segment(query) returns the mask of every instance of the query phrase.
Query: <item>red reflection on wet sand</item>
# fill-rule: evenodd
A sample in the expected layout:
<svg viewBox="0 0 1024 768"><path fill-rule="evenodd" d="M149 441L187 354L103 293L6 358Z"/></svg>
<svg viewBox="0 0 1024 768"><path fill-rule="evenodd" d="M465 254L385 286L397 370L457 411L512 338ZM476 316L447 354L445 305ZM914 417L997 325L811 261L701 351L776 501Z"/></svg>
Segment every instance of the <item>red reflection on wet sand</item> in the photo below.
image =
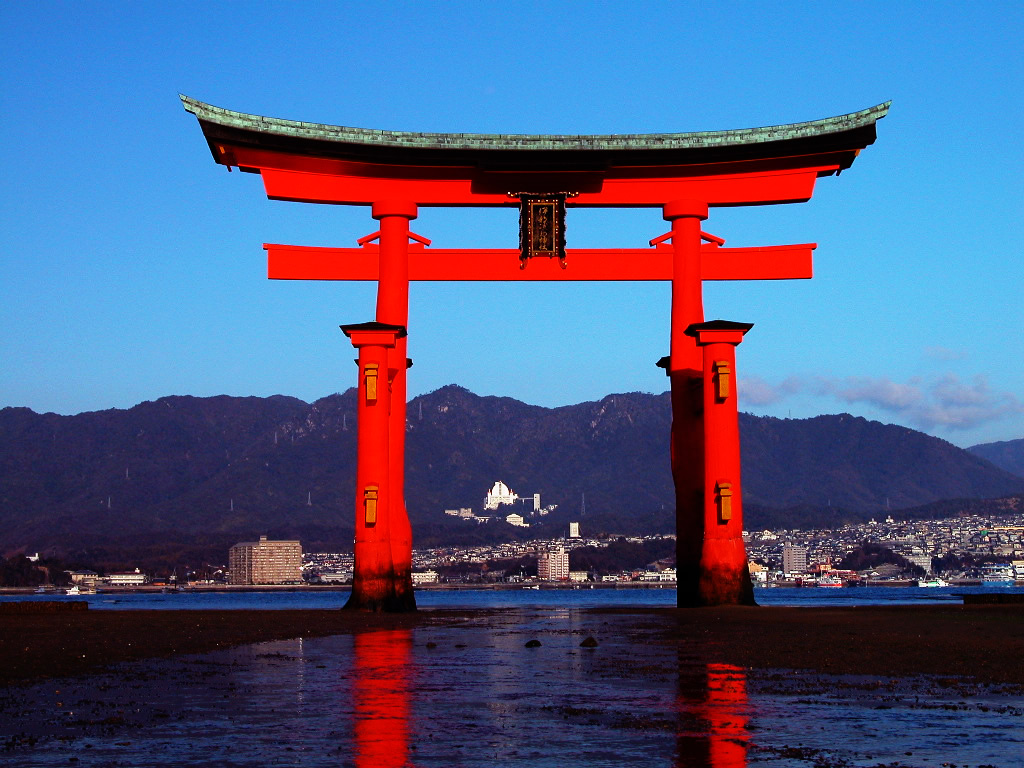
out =
<svg viewBox="0 0 1024 768"><path fill-rule="evenodd" d="M400 629L368 632L357 634L354 639L352 692L353 696L355 765L359 768L396 768L408 765L411 659L412 642L411 630Z"/></svg>
<svg viewBox="0 0 1024 768"><path fill-rule="evenodd" d="M677 701L679 723L676 768L747 768L747 710L748 704L745 673L742 668L726 664L707 664L703 671L680 668L680 683Z"/></svg>

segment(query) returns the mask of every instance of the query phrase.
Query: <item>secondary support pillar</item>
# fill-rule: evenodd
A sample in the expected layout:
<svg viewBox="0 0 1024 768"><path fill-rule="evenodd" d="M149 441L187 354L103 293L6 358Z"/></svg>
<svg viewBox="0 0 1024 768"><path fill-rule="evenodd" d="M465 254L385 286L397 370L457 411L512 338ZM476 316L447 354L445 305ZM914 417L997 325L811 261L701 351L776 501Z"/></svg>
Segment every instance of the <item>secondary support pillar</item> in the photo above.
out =
<svg viewBox="0 0 1024 768"><path fill-rule="evenodd" d="M695 340L702 353L704 456L703 494L704 498L703 515L704 530L698 587L700 605L755 605L743 538L740 450L736 377L735 348L753 325L717 320L688 326L685 333Z"/></svg>
<svg viewBox="0 0 1024 768"><path fill-rule="evenodd" d="M411 577L412 559L412 533L404 498L406 409L407 395L407 369L411 363L407 356L407 340L403 334L389 353L390 366L395 372L392 384L392 404L389 425L390 442L389 449L391 523L390 540L394 577L395 610L416 610ZM380 222L379 249L379 271L376 316L378 322L408 327L409 281L408 259L410 231L409 222L417 217L418 209L414 203L405 201L379 201L372 205L372 216Z"/></svg>
<svg viewBox="0 0 1024 768"><path fill-rule="evenodd" d="M706 202L691 200L675 200L664 205L663 217L671 223L673 258L670 353L667 369L671 384L672 419L671 436L671 459L676 498L677 562L677 602L679 606L701 605L699 590L701 550L704 532L704 450L701 356L694 339L684 333L688 326L703 321L701 269L701 222L709 216Z"/></svg>
<svg viewBox="0 0 1024 768"><path fill-rule="evenodd" d="M354 569L353 588L345 608L378 612L403 610L403 602L398 598L395 588L395 571L391 549L392 509L389 445L390 441L389 422L393 393L391 387L396 374L389 366L389 353L395 349L398 339L406 335L405 327L374 322L340 326L358 350L359 376L357 390L357 444Z"/></svg>

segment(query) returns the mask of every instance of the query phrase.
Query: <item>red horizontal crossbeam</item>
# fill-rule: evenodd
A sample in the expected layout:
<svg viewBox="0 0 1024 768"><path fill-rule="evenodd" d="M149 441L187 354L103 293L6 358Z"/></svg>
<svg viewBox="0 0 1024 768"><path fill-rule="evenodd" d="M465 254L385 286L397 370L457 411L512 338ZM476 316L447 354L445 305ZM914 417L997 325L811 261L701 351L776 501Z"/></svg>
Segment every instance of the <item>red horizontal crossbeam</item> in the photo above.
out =
<svg viewBox="0 0 1024 768"><path fill-rule="evenodd" d="M567 249L566 268L562 269L556 259L532 259L524 270L520 268L519 251L515 249L441 249L409 244L409 280L418 281L667 281L672 279L673 250L670 246L630 249ZM268 278L284 280L378 280L378 247L374 245L352 248L318 247L264 244L268 257ZM807 279L812 277L812 255L816 244L806 244L726 249L709 243L702 248L702 280L752 280Z"/></svg>
<svg viewBox="0 0 1024 768"><path fill-rule="evenodd" d="M567 189L573 183L572 174L565 174L554 181L528 178L528 174L507 174L493 173L476 177L422 178L400 175L390 178L334 173L330 174L262 168L261 172L267 196L272 199L302 202L341 204L370 204L379 200L408 200L422 206L512 206L519 204L507 194L535 188L544 188L544 183L558 183L557 189L579 193L566 203L570 207L590 206L607 207L660 207L674 199L699 199L713 206L727 206L803 202L811 198L817 175L834 171L836 166L822 166L795 170L782 170L701 176L592 178L581 178L578 189Z"/></svg>

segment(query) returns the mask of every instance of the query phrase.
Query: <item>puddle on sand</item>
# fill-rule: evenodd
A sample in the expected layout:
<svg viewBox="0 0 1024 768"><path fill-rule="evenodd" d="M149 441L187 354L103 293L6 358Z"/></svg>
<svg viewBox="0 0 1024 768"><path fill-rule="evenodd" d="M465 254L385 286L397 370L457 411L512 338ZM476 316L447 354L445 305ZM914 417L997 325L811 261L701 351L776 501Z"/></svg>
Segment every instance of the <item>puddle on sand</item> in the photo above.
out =
<svg viewBox="0 0 1024 768"><path fill-rule="evenodd" d="M1024 716L1020 699L959 681L869 679L743 669L701 662L695 648L676 649L649 642L644 631L576 610L503 612L480 621L247 646L200 656L129 664L95 676L0 690L0 763L40 766L356 766L360 768L403 766L685 766L689 768L736 768L761 765L783 768L934 766L1017 766L1024 749ZM597 639L597 648L579 646L588 635Z"/></svg>

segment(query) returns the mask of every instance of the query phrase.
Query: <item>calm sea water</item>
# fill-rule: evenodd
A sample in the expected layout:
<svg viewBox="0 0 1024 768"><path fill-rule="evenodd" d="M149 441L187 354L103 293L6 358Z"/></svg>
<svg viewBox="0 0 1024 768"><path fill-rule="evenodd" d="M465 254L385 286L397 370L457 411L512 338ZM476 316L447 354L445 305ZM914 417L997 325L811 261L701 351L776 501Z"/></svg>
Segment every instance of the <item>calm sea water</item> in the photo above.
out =
<svg viewBox="0 0 1024 768"><path fill-rule="evenodd" d="M187 590L173 593L131 593L66 596L59 594L41 595L0 596L0 600L86 600L92 609L107 610L162 609L329 609L340 607L348 598L348 592L311 590L251 592L192 592ZM535 608L625 606L673 606L676 600L674 588L651 588L621 589L502 589L417 590L417 603L420 607L459 608ZM916 588L910 587L806 588L755 588L756 601L762 605L795 606L860 606L884 604L961 603L963 595L995 592L1024 593L1024 587L991 584L979 587Z"/></svg>

